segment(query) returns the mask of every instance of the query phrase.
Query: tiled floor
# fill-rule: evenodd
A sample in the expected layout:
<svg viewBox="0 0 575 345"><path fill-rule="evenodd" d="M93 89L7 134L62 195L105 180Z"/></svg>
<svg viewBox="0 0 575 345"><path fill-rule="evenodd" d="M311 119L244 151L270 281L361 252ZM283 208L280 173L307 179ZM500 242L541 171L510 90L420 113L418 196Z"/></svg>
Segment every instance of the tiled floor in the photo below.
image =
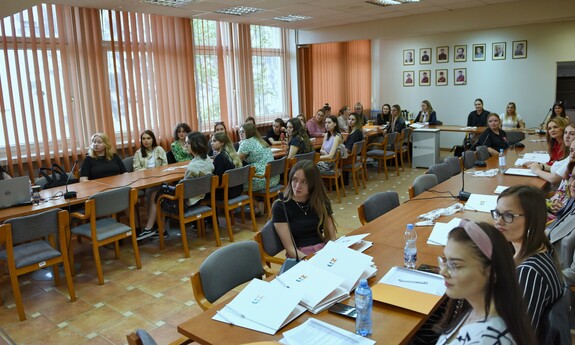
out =
<svg viewBox="0 0 575 345"><path fill-rule="evenodd" d="M166 249L159 251L158 240L146 240L140 244L143 269L136 269L133 254L128 245L121 248L121 258L115 261L113 250L104 248L100 249L106 282L103 286L98 285L89 243L74 244L75 259L81 266L74 278L74 284L78 298L74 303L69 302L65 284L55 288L52 281L38 281L31 279L30 275L24 276L20 280L27 320L22 322L18 321L8 276L3 269L0 279L0 289L4 303L0 308L0 327L18 344L126 344L126 334L137 328L147 329L160 344L166 344L178 338L177 325L201 312L194 299L189 276L197 269L206 256L216 250L213 234L208 230L206 238L198 239L195 230L188 228L191 258L184 258L180 239L173 230L166 244ZM390 173L390 179L386 182L383 173L378 175L376 168L370 166L367 189L360 188L359 195L355 195L352 185L347 187L347 196L339 205L334 191L328 195L332 198L339 237L361 226L357 216L357 207L373 192L393 190L399 193L401 202L408 199L407 190L416 176L423 173L424 169L405 168L399 177ZM252 239L254 234L250 223L242 224L238 217L234 229L236 241ZM222 245L228 245L227 230L221 229ZM258 217L258 229L265 223L267 217ZM220 220L223 228L226 221Z"/></svg>

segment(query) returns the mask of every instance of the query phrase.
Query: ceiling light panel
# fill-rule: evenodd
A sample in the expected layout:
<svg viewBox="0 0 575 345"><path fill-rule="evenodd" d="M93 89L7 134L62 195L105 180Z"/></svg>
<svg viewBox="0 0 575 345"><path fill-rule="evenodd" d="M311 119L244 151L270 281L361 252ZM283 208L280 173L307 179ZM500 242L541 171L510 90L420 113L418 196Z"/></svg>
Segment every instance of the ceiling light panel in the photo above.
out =
<svg viewBox="0 0 575 345"><path fill-rule="evenodd" d="M262 12L265 10L258 8L241 6L237 6L235 7L234 7L222 9L215 11L215 13L231 15L240 16L242 16L257 13Z"/></svg>
<svg viewBox="0 0 575 345"><path fill-rule="evenodd" d="M389 6L402 4L398 1L390 0L369 0L365 2L368 3L380 6Z"/></svg>
<svg viewBox="0 0 575 345"><path fill-rule="evenodd" d="M311 19L313 18L309 16L297 15L285 15L287 16L274 17L273 19L275 20L287 22L293 22L307 20Z"/></svg>
<svg viewBox="0 0 575 345"><path fill-rule="evenodd" d="M199 2L199 0L140 0L141 3L157 5L171 7L179 7L188 4L192 3Z"/></svg>

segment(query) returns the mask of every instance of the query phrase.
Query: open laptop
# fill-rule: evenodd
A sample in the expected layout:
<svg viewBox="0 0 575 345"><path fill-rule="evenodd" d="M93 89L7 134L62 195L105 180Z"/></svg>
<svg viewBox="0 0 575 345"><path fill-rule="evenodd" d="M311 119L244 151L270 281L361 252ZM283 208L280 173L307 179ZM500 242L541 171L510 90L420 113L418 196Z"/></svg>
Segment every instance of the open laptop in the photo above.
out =
<svg viewBox="0 0 575 345"><path fill-rule="evenodd" d="M17 177L10 179L4 180L0 180L0 209L15 206L26 204L30 204L30 181L28 176L23 176L21 177Z"/></svg>

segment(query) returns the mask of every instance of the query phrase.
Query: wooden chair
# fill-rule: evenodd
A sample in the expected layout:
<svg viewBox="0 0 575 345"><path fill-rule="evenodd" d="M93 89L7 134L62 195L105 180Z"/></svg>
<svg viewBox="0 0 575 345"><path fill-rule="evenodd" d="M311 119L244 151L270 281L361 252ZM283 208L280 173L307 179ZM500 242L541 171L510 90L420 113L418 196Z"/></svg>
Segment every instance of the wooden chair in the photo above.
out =
<svg viewBox="0 0 575 345"><path fill-rule="evenodd" d="M280 191L282 191L287 185L288 173L288 169L287 158L283 156L283 158L275 160L267 164L265 174L262 176L255 175L254 177L265 178L266 182L266 186L264 190L256 191L252 192L254 196L263 198L265 202L265 211L271 215L271 200L275 199ZM277 186L270 187L271 178L277 176L281 176L283 173L283 178Z"/></svg>
<svg viewBox="0 0 575 345"><path fill-rule="evenodd" d="M364 225L373 220L395 208L399 206L399 195L395 192L379 192L372 195L361 204L358 208L358 215L360 222Z"/></svg>
<svg viewBox="0 0 575 345"><path fill-rule="evenodd" d="M361 160L361 153L366 142L362 140L357 142L353 144L352 150L347 159L342 161L341 166L342 172L347 171L352 175L356 196L358 193L358 181L360 175L362 180L364 189L366 188L364 175L362 169L363 171L363 163ZM343 174L341 178L342 186L344 185ZM361 171L361 175L357 174Z"/></svg>
<svg viewBox="0 0 575 345"><path fill-rule="evenodd" d="M19 284L18 276L47 267L51 267L56 285L60 285L59 264L63 264L65 273L68 291L72 302L76 301L76 296L73 285L71 269L68 253L67 241L69 228L69 212L58 209L53 209L40 213L6 220L0 227L0 246L4 245L5 249L0 252L0 262L5 262L8 268L15 302L20 321L26 320ZM58 245L55 244L58 238Z"/></svg>
<svg viewBox="0 0 575 345"><path fill-rule="evenodd" d="M418 195L431 188L432 188L438 184L437 176L433 174L424 174L416 177L412 186L410 186L408 191L410 200L414 198Z"/></svg>
<svg viewBox="0 0 575 345"><path fill-rule="evenodd" d="M162 194L157 201L157 217L160 245L160 249L164 249L164 244L165 218L177 219L180 225L180 230L185 257L190 257L186 230L185 225L196 220L199 236L204 235L205 225L203 219L211 217L216 245L221 247L221 242L217 220L215 194L219 179L217 175L207 175L203 176L181 180L176 186L174 195ZM191 207L185 206L186 200L200 195L204 195L210 193L210 200L201 202ZM176 212L165 211L161 206L163 199L178 201L178 207ZM229 240L233 240L232 236Z"/></svg>
<svg viewBox="0 0 575 345"><path fill-rule="evenodd" d="M388 144L389 140L395 141L397 133L388 133L384 136L384 140L380 143L373 143L368 145L368 149L366 153L366 156L373 159L378 161L378 175L380 172L383 165L386 179L389 179L388 171L387 166L387 161L393 159L395 162L396 172L398 177L400 175L399 170L397 158L397 153L389 148ZM371 146L373 149L369 149Z"/></svg>
<svg viewBox="0 0 575 345"><path fill-rule="evenodd" d="M137 223L136 223L138 227L141 227L140 209L140 205L142 204L146 205L146 193L145 189L138 189L138 201L136 205L137 209L136 210ZM122 161L125 168L126 172L132 172L134 171L133 164L134 157L133 156L129 156L129 157L123 159Z"/></svg>
<svg viewBox="0 0 575 345"><path fill-rule="evenodd" d="M301 154L297 154L292 158L290 159L289 163L288 172L298 161L303 160L310 160L317 164L319 162L320 158L320 154L314 151L312 151L307 153Z"/></svg>
<svg viewBox="0 0 575 345"><path fill-rule="evenodd" d="M272 219L269 219L261 230L256 233L253 239L258 243L263 262L270 268L272 263L282 265L286 259L274 257L279 253L285 249L280 239L275 230Z"/></svg>
<svg viewBox="0 0 575 345"><path fill-rule="evenodd" d="M341 155L338 149L335 155L332 159L322 161L328 163L333 163L334 169L333 171L324 171L320 170L322 180L326 180L329 181L329 187L330 193L332 190L332 184L335 183L336 194L338 198L338 202L341 203L339 188L339 180L341 180ZM345 197L346 195L345 188L344 188L343 183L341 187Z"/></svg>
<svg viewBox="0 0 575 345"><path fill-rule="evenodd" d="M119 240L126 238L131 238L136 264L138 269L142 268L136 234L134 208L137 200L137 190L127 186L105 191L92 195L85 203L85 209L83 214L79 212L71 213L71 217L87 221L89 222L78 226L71 229L71 233L81 237L90 239L92 243L92 247L97 273L99 284L103 286L104 282L101 261L99 251L99 247L112 243L114 243L116 260L120 255ZM121 212L126 212L129 220L129 225L121 223L117 220L117 214ZM73 254L70 259L73 268Z"/></svg>
<svg viewBox="0 0 575 345"><path fill-rule="evenodd" d="M400 154L402 158L404 153L405 154L409 164L411 165L411 157L410 150L412 133L413 129L409 126L402 130L403 139L402 144L399 148L399 154ZM402 167L403 165L403 160L402 162Z"/></svg>
<svg viewBox="0 0 575 345"><path fill-rule="evenodd" d="M401 170L405 172L402 151L402 150L404 139L405 131L403 130L400 132L398 132L392 145L392 148L395 153L398 158L399 156L399 161L401 165ZM388 147L390 143L388 140ZM398 175L399 177L399 172Z"/></svg>

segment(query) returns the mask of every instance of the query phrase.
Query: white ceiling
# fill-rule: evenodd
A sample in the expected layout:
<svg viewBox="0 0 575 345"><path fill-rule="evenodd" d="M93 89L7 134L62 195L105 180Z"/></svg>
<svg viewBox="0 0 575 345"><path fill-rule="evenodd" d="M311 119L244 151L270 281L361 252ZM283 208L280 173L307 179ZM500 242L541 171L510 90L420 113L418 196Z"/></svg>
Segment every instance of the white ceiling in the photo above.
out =
<svg viewBox="0 0 575 345"><path fill-rule="evenodd" d="M170 16L206 19L281 27L293 29L312 29L398 17L438 12L447 12L458 9L488 6L501 3L518 2L522 0L422 0L418 3L413 3L384 7L379 6L368 3L363 0L197 0L193 3L176 8L141 3L140 0L53 0L49 2L82 7L102 8L135 12L139 12ZM214 11L239 5L259 8L265 11L252 15L240 16L225 15L214 13ZM289 23L274 20L271 18L289 15L301 15L314 17L308 20ZM15 12L18 2L2 0L5 4L0 5L0 15L4 17ZM39 3L43 1L22 0L29 8L31 2Z"/></svg>

